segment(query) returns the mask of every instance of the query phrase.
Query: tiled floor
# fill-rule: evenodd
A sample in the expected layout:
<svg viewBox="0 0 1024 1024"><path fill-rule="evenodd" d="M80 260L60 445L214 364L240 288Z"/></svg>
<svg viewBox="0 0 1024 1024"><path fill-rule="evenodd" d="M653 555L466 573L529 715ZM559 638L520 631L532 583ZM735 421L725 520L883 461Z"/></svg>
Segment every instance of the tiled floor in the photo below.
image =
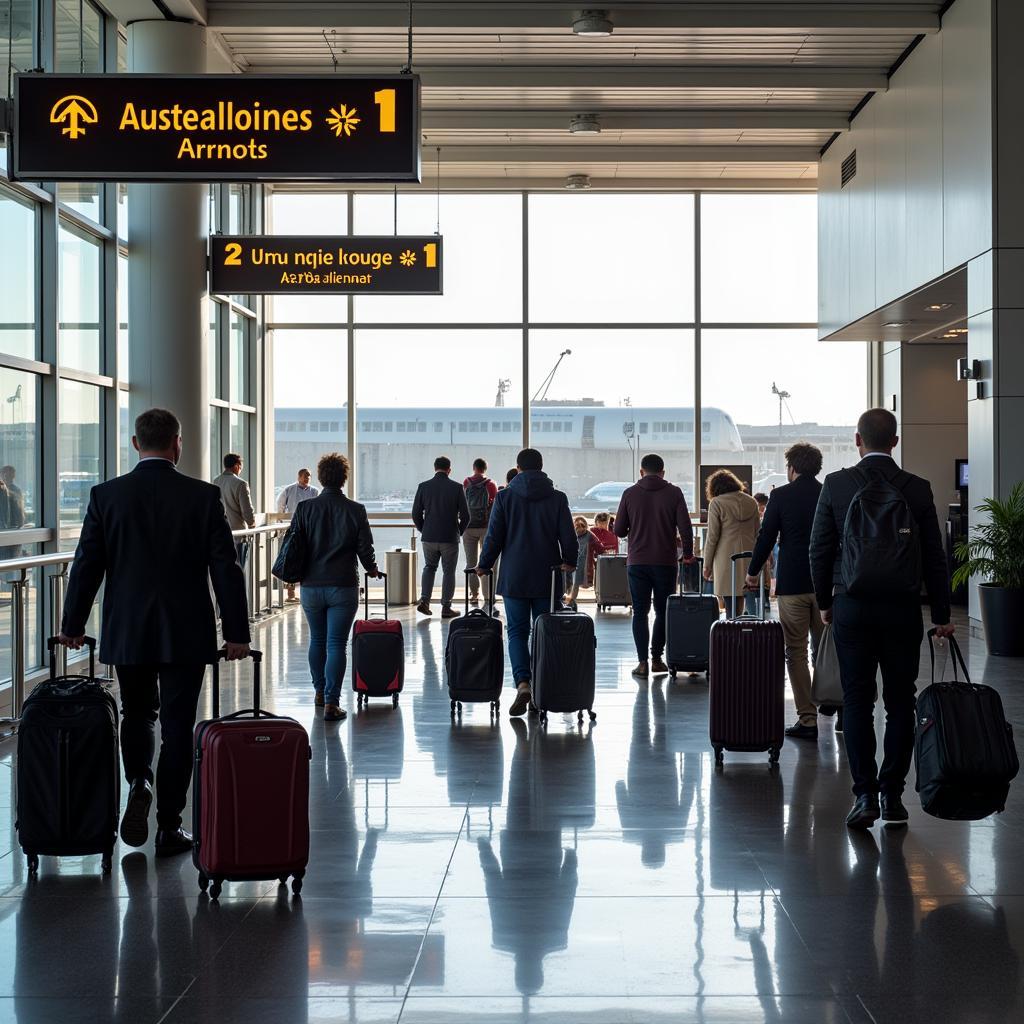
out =
<svg viewBox="0 0 1024 1024"><path fill-rule="evenodd" d="M270 883L228 884L218 905L199 895L190 859L155 862L150 851L119 850L112 879L101 878L98 858L44 860L39 880L29 883L15 840L11 809L13 743L0 744L0 812L9 820L0 868L0 1022L299 1024L312 1021L465 1022L834 1022L1007 1022L1024 1020L1024 789L1014 793L1004 816L974 824L929 820L913 802L911 829L850 836L842 823L850 800L844 753L825 719L818 745L787 743L774 774L763 755L728 755L724 772L715 774L707 740L707 686L702 680L634 682L628 618L622 611L599 616L599 723L580 729L574 717L553 716L546 734L532 720L489 724L487 707L466 708L461 725L451 724L441 665L445 626L404 613L408 651L406 690L398 710L381 701L339 726L327 726L313 714L299 610L262 627L268 705L307 724L312 735L312 861L300 901ZM980 641L965 641L974 678L999 687L1019 734L1024 720L1024 665L986 657ZM246 703L245 669L227 676L226 709Z"/></svg>

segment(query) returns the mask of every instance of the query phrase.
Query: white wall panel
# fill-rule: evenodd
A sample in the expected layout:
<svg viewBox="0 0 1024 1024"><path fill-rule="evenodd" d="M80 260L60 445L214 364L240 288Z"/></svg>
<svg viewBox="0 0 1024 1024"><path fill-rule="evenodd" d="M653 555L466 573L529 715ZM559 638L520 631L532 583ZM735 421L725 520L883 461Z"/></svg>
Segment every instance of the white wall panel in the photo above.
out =
<svg viewBox="0 0 1024 1024"><path fill-rule="evenodd" d="M871 103L856 120L856 129L850 132L851 143L857 149L857 173L845 188L849 201L850 275L850 319L856 319L874 310L877 306L876 299L875 201L876 197L875 137L875 114Z"/></svg>
<svg viewBox="0 0 1024 1024"><path fill-rule="evenodd" d="M819 170L818 217L818 309L819 337L824 337L851 321L849 273L850 267L848 195L840 186L841 164L850 151L848 137L838 139L823 158Z"/></svg>
<svg viewBox="0 0 1024 1024"><path fill-rule="evenodd" d="M906 199L907 193L907 149L906 88L897 75L893 80L889 92L875 105L874 158L875 180L875 244L876 288L872 308L876 308L908 292Z"/></svg>

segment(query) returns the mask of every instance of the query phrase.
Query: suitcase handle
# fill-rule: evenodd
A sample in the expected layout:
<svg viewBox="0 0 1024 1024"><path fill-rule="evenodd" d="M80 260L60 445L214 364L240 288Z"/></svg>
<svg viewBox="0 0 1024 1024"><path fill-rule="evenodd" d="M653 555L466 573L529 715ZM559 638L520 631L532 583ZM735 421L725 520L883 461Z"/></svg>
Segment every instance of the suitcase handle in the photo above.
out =
<svg viewBox="0 0 1024 1024"><path fill-rule="evenodd" d="M953 665L953 682L970 684L971 682L966 663L959 645L954 636L947 637L950 649L950 655ZM935 684L935 645L934 641L937 631L934 627L927 632L931 665L931 682ZM958 663L963 672L964 678L963 682L958 678L957 667Z"/></svg>
<svg viewBox="0 0 1024 1024"><path fill-rule="evenodd" d="M491 617L494 617L495 605L495 593L494 574L493 569L485 571L485 577L489 582L489 586L488 603ZM465 608L467 617L470 613L470 580L472 575L476 573L476 567L464 569L465 579Z"/></svg>
<svg viewBox="0 0 1024 1024"><path fill-rule="evenodd" d="M752 559L754 551L743 551L731 555L732 579L732 588L733 612L737 610L738 606L737 601L739 597L745 597L745 588L737 593L736 580L736 570L738 562L743 559ZM754 615L739 614L731 617L735 620L742 619L763 620L765 616L765 597L764 576L763 571L758 574L759 585L758 592L758 614Z"/></svg>
<svg viewBox="0 0 1024 1024"><path fill-rule="evenodd" d="M702 596L704 595L708 581L703 578L703 570L705 562L703 556L697 555L690 564L695 564L697 567L699 587L697 593ZM685 564L684 559L680 559L679 563L680 567L679 578L679 596L685 593L683 586L683 568Z"/></svg>
<svg viewBox="0 0 1024 1024"><path fill-rule="evenodd" d="M559 608L556 603L556 590L560 578L564 587L566 571L562 567L562 563L551 566L552 572L552 582L551 589L550 610L553 615L569 609Z"/></svg>
<svg viewBox="0 0 1024 1024"><path fill-rule="evenodd" d="M364 620L370 619L369 604L369 587L370 573L364 573ZM378 570L378 577L384 580L383 617L386 621L388 617L388 592L387 573Z"/></svg>
<svg viewBox="0 0 1024 1024"><path fill-rule="evenodd" d="M253 708L240 711L226 717L232 718L250 714L259 717L261 713L260 702L261 696L260 689L262 652L255 649L250 649L249 656L253 662ZM226 654L226 650L221 649L212 665L212 718L220 718L219 677L219 667Z"/></svg>
<svg viewBox="0 0 1024 1024"><path fill-rule="evenodd" d="M58 636L52 636L47 639L47 650L49 655L50 667L50 680L56 679L56 649L60 644ZM82 638L83 644L88 648L89 654L89 677L95 680L95 665L96 639L87 635Z"/></svg>

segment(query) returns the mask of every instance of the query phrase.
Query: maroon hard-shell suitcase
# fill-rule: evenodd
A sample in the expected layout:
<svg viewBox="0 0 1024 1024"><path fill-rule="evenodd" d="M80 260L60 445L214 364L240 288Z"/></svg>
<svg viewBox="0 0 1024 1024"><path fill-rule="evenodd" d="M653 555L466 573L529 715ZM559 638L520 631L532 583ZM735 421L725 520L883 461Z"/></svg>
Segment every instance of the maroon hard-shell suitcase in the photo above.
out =
<svg viewBox="0 0 1024 1024"><path fill-rule="evenodd" d="M383 618L370 618L369 605L369 576L364 576L364 618L354 624L352 644L352 686L357 695L357 706L368 703L369 697L387 697L392 699L393 706L397 708L404 683L404 665L405 653L403 629L400 621L388 619L388 594L386 574L380 573L384 583Z"/></svg>
<svg viewBox="0 0 1024 1024"><path fill-rule="evenodd" d="M213 718L199 723L195 730L195 769L193 783L193 861L199 872L199 888L217 900L223 881L279 879L284 886L291 875L293 893L299 894L309 857L309 822L308 818L310 743L305 729L294 719L272 715L260 709L260 677L261 652L252 650L254 707L219 717L219 663L213 664Z"/></svg>
<svg viewBox="0 0 1024 1024"><path fill-rule="evenodd" d="M724 764L723 751L769 752L769 761L776 764L785 736L785 645L781 622L763 619L765 604L762 576L760 591L760 614L756 616L743 615L714 623L711 628L708 677L710 696L710 740L715 752L716 765ZM752 551L732 555L735 594L736 561L752 558Z"/></svg>

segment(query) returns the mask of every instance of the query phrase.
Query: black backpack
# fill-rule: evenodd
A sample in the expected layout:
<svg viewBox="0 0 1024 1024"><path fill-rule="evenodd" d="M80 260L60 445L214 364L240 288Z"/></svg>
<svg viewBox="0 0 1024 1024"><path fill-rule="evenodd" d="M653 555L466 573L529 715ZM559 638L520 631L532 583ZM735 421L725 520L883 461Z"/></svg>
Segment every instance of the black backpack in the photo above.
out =
<svg viewBox="0 0 1024 1024"><path fill-rule="evenodd" d="M470 516L470 528L482 528L488 526L491 501L487 486L488 481L485 477L483 480L471 482L466 489L466 495Z"/></svg>
<svg viewBox="0 0 1024 1024"><path fill-rule="evenodd" d="M891 480L879 473L867 473L859 469L849 469L861 485L850 502L844 522L841 550L841 577L847 593L854 597L875 596L917 595L920 591L922 577L919 526L902 491L911 478L904 470Z"/></svg>

